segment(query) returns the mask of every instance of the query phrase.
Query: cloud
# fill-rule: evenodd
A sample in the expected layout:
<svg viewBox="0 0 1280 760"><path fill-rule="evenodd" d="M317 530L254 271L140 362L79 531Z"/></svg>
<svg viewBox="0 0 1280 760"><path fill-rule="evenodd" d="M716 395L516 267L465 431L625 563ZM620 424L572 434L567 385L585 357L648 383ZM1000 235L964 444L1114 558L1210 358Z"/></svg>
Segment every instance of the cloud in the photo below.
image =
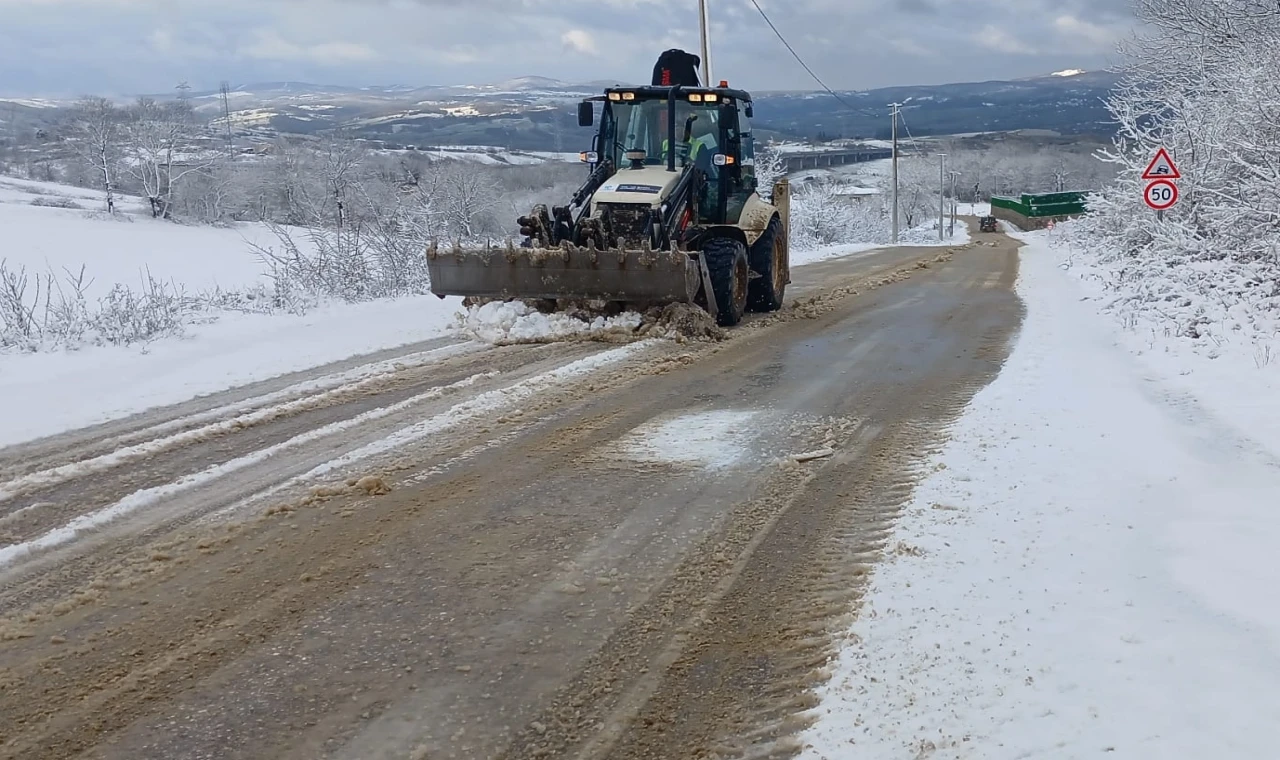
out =
<svg viewBox="0 0 1280 760"><path fill-rule="evenodd" d="M1054 27L1065 35L1088 43L1096 50L1109 50L1113 48L1119 39L1119 30L1113 27L1109 27L1089 22L1072 15L1063 14L1054 19Z"/></svg>
<svg viewBox="0 0 1280 760"><path fill-rule="evenodd" d="M185 78L196 88L214 89L223 78L240 84L279 78L351 85L495 82L528 74L573 81L645 81L658 54L669 47L699 50L696 3L685 0L218 0L0 0L0 95L164 92ZM829 84L840 89L1020 77L1069 68L1096 69L1133 21L1119 0L757 0L804 61ZM754 90L817 88L807 72L794 60L748 0L717 0L712 6L714 76Z"/></svg>
<svg viewBox="0 0 1280 760"><path fill-rule="evenodd" d="M574 52L593 56L598 54L598 50L591 34L585 30L579 29L572 29L567 31L561 36L561 40L565 47Z"/></svg>
<svg viewBox="0 0 1280 760"><path fill-rule="evenodd" d="M302 61L320 64L337 66L355 62L365 62L374 61L380 58L379 54L369 46L353 42L341 41L329 41L300 44L285 39L275 29L255 30L253 42L237 50L239 54L249 58L276 61Z"/></svg>
<svg viewBox="0 0 1280 760"><path fill-rule="evenodd" d="M1036 51L1031 46L1013 36L1003 28L989 23L973 35L973 39L981 46L993 51L1021 55L1033 55Z"/></svg>

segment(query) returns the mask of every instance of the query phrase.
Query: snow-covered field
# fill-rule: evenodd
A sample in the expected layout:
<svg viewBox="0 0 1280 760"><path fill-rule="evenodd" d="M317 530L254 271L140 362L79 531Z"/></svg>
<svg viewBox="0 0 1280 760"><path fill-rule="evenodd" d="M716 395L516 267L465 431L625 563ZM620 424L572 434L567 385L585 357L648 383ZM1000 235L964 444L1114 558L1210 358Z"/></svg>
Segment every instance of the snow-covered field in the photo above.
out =
<svg viewBox="0 0 1280 760"><path fill-rule="evenodd" d="M279 245L268 229L261 224L245 224L230 228L183 225L152 219L139 198L124 195L117 199L117 219L107 218L103 193L75 187L0 176L0 234L4 235L0 255L10 267L25 266L30 274L52 272L61 279L68 269L77 275L83 264L87 280L94 281L85 294L92 299L105 294L116 282L136 287L145 282L146 270L159 280L176 282L191 292L221 287L225 289L246 287L261 281L264 270L249 244ZM64 208L48 205L66 202L74 203L81 208Z"/></svg>
<svg viewBox="0 0 1280 760"><path fill-rule="evenodd" d="M897 524L888 558L875 570L865 604L822 692L816 725L806 733L805 758L1162 758L1271 757L1276 752L1267 728L1280 722L1280 609L1272 602L1280 577L1273 550L1280 541L1280 443L1276 431L1280 379L1275 368L1252 365L1244 346L1213 359L1186 349L1181 338L1136 334L1100 308L1107 302L1063 265L1068 253L1047 244L1049 233L1028 233L1018 288L1029 314L1003 373L975 397Z"/></svg>

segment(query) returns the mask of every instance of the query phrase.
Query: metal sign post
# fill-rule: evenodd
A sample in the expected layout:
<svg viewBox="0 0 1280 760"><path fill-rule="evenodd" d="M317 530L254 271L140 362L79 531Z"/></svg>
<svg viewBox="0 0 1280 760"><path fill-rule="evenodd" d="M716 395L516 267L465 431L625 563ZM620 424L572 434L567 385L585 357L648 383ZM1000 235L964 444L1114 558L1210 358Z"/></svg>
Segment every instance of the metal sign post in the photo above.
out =
<svg viewBox="0 0 1280 760"><path fill-rule="evenodd" d="M1175 181L1183 176L1166 148L1160 147L1141 177L1148 182L1144 191L1144 202L1157 213L1158 222L1164 220L1164 211L1174 206L1179 201L1179 189Z"/></svg>

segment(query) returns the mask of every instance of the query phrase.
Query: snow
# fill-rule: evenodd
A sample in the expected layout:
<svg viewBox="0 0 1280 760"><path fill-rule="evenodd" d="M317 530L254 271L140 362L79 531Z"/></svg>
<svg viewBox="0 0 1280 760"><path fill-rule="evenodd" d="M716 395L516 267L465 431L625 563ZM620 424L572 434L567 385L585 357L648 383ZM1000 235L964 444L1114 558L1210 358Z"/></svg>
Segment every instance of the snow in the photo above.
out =
<svg viewBox="0 0 1280 760"><path fill-rule="evenodd" d="M0 355L0 416L6 423L0 430L0 447L114 419L153 408L371 352L398 347L445 334L453 324L460 300L421 296L351 305L336 305L318 308L303 316L283 315L229 314L212 324L192 326L185 338L159 341L148 347L91 347L72 352Z"/></svg>
<svg viewBox="0 0 1280 760"><path fill-rule="evenodd" d="M1087 73L1085 70L1079 69L1068 69L1060 71L1054 72L1050 76L1066 78L1078 76Z"/></svg>
<svg viewBox="0 0 1280 760"><path fill-rule="evenodd" d="M6 483L0 483L0 504L35 488L45 488L87 475L106 471L117 466L220 435L241 430L304 410L322 407L333 399L346 396L363 388L377 384L396 372L428 364L464 350L466 344L453 344L434 350L421 352L392 361L371 363L345 372L334 373L309 381L292 385L285 389L150 427L145 432L151 436L142 443L124 445L105 454L46 470L29 473ZM169 430L182 430L176 433L166 434ZM201 425L203 420L214 420Z"/></svg>
<svg viewBox="0 0 1280 760"><path fill-rule="evenodd" d="M0 568L31 552L71 543L87 531L104 526L117 519L268 459L290 449L350 430L357 430L375 421L429 400L439 398L449 391L470 386L497 373L481 373L445 386L438 386L392 405L377 408L352 417L312 429L281 442L185 476L173 482L137 491L109 506L78 517L33 539L0 548Z"/></svg>
<svg viewBox="0 0 1280 760"><path fill-rule="evenodd" d="M520 381L508 387L486 392L455 405L446 411L396 430L384 437L361 446L254 496L247 503L252 503L302 483L313 482L325 476L369 459L392 452L491 414L510 410L520 415L518 405L539 393L618 363L656 344L656 340L647 340L594 354L541 374ZM240 503L214 514L212 518L224 518L244 508L246 503Z"/></svg>
<svg viewBox="0 0 1280 760"><path fill-rule="evenodd" d="M598 316L588 321L563 313L543 314L523 302L490 302L480 306L469 308L465 316L460 318L461 329L468 335L478 340L497 345L524 343L538 343L613 332L631 334L641 325L642 316L634 312L627 312L611 317Z"/></svg>
<svg viewBox="0 0 1280 760"><path fill-rule="evenodd" d="M797 266L866 253L884 247L874 243L859 243L828 246L792 251L791 256L791 266Z"/></svg>
<svg viewBox="0 0 1280 760"><path fill-rule="evenodd" d="M1205 261L1140 268L1141 276L1134 276L1132 258L1100 254L1100 250L1083 247L1079 222L1068 222L1046 232L1013 234L1033 242L1031 251L1059 262L1097 308L1124 327L1117 338L1180 393L1196 395L1201 387L1222 389L1199 400L1234 426L1247 427L1270 448L1280 451L1280 406L1270 402L1280 382L1280 328L1269 287L1239 287L1236 281L1254 279L1265 285L1268 276L1242 261ZM1195 323L1199 337L1188 337L1185 326Z"/></svg>
<svg viewBox="0 0 1280 760"><path fill-rule="evenodd" d="M748 454L748 446L758 428L754 423L759 413L745 410L720 409L680 414L669 418L650 421L628 433L616 444L616 448L624 458L640 462L668 464L691 464L710 470L720 470L738 463Z"/></svg>
<svg viewBox="0 0 1280 760"><path fill-rule="evenodd" d="M176 282L192 292L216 288L237 289L260 283L265 270L250 247L252 243L278 247L278 241L263 224L243 224L232 228L186 225L151 218L140 199L124 196L118 199L119 219L105 218L105 199L101 192L56 184L0 177L0 228L3 232L3 258L11 269L25 265L30 276L49 271L62 278L68 269L77 274L83 264L87 278L94 281L85 294L92 300L106 294L116 282L137 287L145 282L146 270L159 280ZM79 204L83 210L30 205L34 200L69 200ZM87 214L86 210L103 212L99 215Z"/></svg>
<svg viewBox="0 0 1280 760"><path fill-rule="evenodd" d="M0 98L0 103L10 103L36 109L53 109L61 106L58 102L46 99L32 98Z"/></svg>
<svg viewBox="0 0 1280 760"><path fill-rule="evenodd" d="M900 237L900 247L919 247L923 248L959 246L972 242L967 224L962 220L957 219L954 236L948 237L941 241L937 240L937 221L934 220L913 230L903 231ZM800 266L884 249L889 246L879 243L854 243L793 250L791 254L791 266ZM950 220L949 215L943 229L948 228Z"/></svg>
<svg viewBox="0 0 1280 760"><path fill-rule="evenodd" d="M147 345L87 347L74 351L0 354L0 447L47 436L363 354L410 344L446 334L455 327L461 299L421 296L350 305L321 305L304 315L223 313L187 326L183 337L161 339ZM98 191L5 177L0 179L0 227L7 266L26 265L30 276L51 269L60 276L65 268L77 272L83 263L93 283L84 291L91 300L105 295L115 283L140 284L147 268L158 279L173 281L188 291L249 288L262 283L263 270L248 244L279 245L265 226L249 224L223 228L177 224L150 218L139 198L120 197L118 219L76 210L29 205L32 199L70 198L86 206L103 202Z"/></svg>
<svg viewBox="0 0 1280 760"><path fill-rule="evenodd" d="M1275 752L1267 727L1280 721L1280 609L1270 602L1280 581L1280 564L1272 559L1280 534L1274 495L1280 487L1280 446L1273 432L1278 384L1274 369L1239 370L1258 393L1249 403L1266 414L1231 417L1218 411L1234 406L1240 384L1219 385L1230 375L1206 370L1214 361L1179 350L1178 337L1157 338L1141 352L1115 319L1105 313L1042 233L1026 234L1018 290L1027 306L1027 318L1003 372L973 399L895 526L888 556L875 568L864 604L821 692L802 758L961 758L1086 757L1149 758L1264 757Z"/></svg>

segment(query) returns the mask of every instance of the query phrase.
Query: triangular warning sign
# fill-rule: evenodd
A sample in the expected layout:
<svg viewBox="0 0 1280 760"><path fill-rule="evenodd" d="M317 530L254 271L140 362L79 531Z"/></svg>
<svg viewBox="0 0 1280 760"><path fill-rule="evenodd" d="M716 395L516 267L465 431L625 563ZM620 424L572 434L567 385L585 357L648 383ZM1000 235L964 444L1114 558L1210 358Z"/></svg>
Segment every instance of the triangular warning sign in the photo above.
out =
<svg viewBox="0 0 1280 760"><path fill-rule="evenodd" d="M1161 147L1141 177L1145 180L1168 179L1181 179L1181 174L1166 149Z"/></svg>

